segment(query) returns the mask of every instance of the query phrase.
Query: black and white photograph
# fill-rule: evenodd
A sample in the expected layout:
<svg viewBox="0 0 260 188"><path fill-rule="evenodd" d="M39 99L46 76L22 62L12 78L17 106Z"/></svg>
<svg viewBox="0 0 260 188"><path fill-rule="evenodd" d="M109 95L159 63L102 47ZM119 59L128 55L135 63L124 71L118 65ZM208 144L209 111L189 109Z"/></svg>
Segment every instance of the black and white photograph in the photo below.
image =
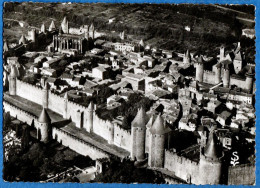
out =
<svg viewBox="0 0 260 188"><path fill-rule="evenodd" d="M3 180L7 182L52 182L63 183L68 182L85 183L164 184L226 185L255 185L255 138L256 134L255 95L256 90L255 67L255 5L246 5L194 4L190 3L182 4L73 3L5 2L3 6L3 133Z"/></svg>

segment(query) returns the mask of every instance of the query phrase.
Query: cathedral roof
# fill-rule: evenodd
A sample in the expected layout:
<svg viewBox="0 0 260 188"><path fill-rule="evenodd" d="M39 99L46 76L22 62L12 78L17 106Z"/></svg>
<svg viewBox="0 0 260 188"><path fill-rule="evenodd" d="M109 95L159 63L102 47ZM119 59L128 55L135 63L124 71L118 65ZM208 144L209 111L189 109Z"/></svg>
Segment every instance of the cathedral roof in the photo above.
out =
<svg viewBox="0 0 260 188"><path fill-rule="evenodd" d="M170 129L165 123L162 117L160 116L162 115L158 115L151 128L150 131L153 134L157 134L162 135L170 131Z"/></svg>
<svg viewBox="0 0 260 188"><path fill-rule="evenodd" d="M44 107L38 119L38 122L43 123L51 123L51 119L48 114L46 109Z"/></svg>
<svg viewBox="0 0 260 188"><path fill-rule="evenodd" d="M52 21L49 27L49 31L55 30L56 28L56 27L53 20Z"/></svg>
<svg viewBox="0 0 260 188"><path fill-rule="evenodd" d="M137 114L132 122L132 126L137 127L145 127L148 119L148 117L143 107L142 107L138 110Z"/></svg>
<svg viewBox="0 0 260 188"><path fill-rule="evenodd" d="M204 155L207 157L216 159L217 158L221 157L222 154L217 145L217 139L215 133L211 132L209 136L209 138L204 150Z"/></svg>

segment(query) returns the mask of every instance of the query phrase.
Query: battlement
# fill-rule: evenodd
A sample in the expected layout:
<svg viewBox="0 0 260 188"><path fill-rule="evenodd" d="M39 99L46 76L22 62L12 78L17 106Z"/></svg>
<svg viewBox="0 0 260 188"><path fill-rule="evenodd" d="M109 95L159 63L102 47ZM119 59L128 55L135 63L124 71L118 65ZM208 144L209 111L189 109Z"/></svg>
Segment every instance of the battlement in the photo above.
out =
<svg viewBox="0 0 260 188"><path fill-rule="evenodd" d="M127 130L123 128L116 124L114 124L114 127L121 131L123 131L131 135L131 131L129 130Z"/></svg>
<svg viewBox="0 0 260 188"><path fill-rule="evenodd" d="M213 75L215 75L215 72L207 70L204 70L204 74Z"/></svg>
<svg viewBox="0 0 260 188"><path fill-rule="evenodd" d="M37 89L42 90L44 89L38 86L34 85L33 85L29 83L21 81L22 80L17 79L16 82L17 80L17 85L26 86Z"/></svg>
<svg viewBox="0 0 260 188"><path fill-rule="evenodd" d="M185 165L193 165L198 166L199 164L199 162L193 161L185 157L177 155L177 153L176 152L165 149L165 158L169 158L166 160L171 160L180 164Z"/></svg>
<svg viewBox="0 0 260 188"><path fill-rule="evenodd" d="M54 135L53 139L55 139L55 134L57 134L57 132L60 136L64 136L64 135L68 137L72 138L75 143L74 144L80 143L85 145L92 149L96 150L96 151L104 153L109 157L113 156L112 154L108 153L108 152L96 147L97 146L92 145L92 144L85 141L66 131L65 130L54 127L52 127L53 137Z"/></svg>
<svg viewBox="0 0 260 188"><path fill-rule="evenodd" d="M256 65L251 63L247 63L248 66L252 66L255 67Z"/></svg>
<svg viewBox="0 0 260 188"><path fill-rule="evenodd" d="M200 158L211 162L221 162L221 160L223 157L222 155L221 157L216 159L217 158L213 158L207 157L206 156L202 154L201 153Z"/></svg>

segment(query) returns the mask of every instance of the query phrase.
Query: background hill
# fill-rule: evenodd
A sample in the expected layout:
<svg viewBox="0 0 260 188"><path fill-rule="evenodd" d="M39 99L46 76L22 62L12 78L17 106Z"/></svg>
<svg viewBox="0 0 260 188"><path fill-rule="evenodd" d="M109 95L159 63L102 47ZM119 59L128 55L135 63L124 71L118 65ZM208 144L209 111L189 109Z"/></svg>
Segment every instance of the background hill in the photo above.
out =
<svg viewBox="0 0 260 188"><path fill-rule="evenodd" d="M74 4L54 3L31 3L26 2L22 3L5 3L4 10L4 37L10 40L18 40L22 33L27 33L27 29L21 28L18 22L23 21L26 25L33 26L40 28L41 24L45 23L47 29L52 19L58 28L64 16L66 15L72 27L77 27L81 25L88 25L92 23L100 31L111 33L118 33L124 30L129 38L138 40L143 38L146 43L157 47L172 50L185 51L188 49L202 52L208 54L216 53L216 49L222 44L230 44L239 40L241 36L241 29L254 27L254 23L238 19L238 17L250 19L254 19L254 6L226 6L226 7L214 5L162 4L103 4L99 3L95 4L82 4L78 3ZM184 30L186 26L190 27L191 31Z"/></svg>

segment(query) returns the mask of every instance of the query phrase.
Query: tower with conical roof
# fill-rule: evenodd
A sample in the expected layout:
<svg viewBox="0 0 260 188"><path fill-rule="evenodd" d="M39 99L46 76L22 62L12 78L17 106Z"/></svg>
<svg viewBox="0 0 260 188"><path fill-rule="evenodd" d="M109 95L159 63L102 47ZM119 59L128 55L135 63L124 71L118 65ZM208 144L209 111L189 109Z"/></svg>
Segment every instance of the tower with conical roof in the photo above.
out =
<svg viewBox="0 0 260 188"><path fill-rule="evenodd" d="M240 51L236 52L238 53L235 52L235 57L233 61L233 64L235 72L237 75L242 69L242 56Z"/></svg>
<svg viewBox="0 0 260 188"><path fill-rule="evenodd" d="M200 82L203 82L204 68L204 61L201 55L200 55L195 64L196 68L196 77L195 79Z"/></svg>
<svg viewBox="0 0 260 188"><path fill-rule="evenodd" d="M16 83L18 75L18 73L17 68L13 65L11 65L11 70L10 74L8 78L9 82L9 94L12 95L16 95Z"/></svg>
<svg viewBox="0 0 260 188"><path fill-rule="evenodd" d="M162 168L164 163L165 145L166 141L168 138L168 134L171 130L166 124L162 118L160 114L159 114L150 129L150 137L149 150L148 165L151 167Z"/></svg>
<svg viewBox="0 0 260 188"><path fill-rule="evenodd" d="M251 65L247 73L246 74L246 89L250 94L252 92L253 86L254 75Z"/></svg>
<svg viewBox="0 0 260 188"><path fill-rule="evenodd" d="M191 56L189 51L188 49L184 56L183 61L184 64L190 64L191 62Z"/></svg>
<svg viewBox="0 0 260 188"><path fill-rule="evenodd" d="M52 132L51 123L51 119L48 114L46 109L44 108L43 108L41 113L38 119L37 134L37 138L41 141L45 143L49 142L51 138L51 130Z"/></svg>
<svg viewBox="0 0 260 188"><path fill-rule="evenodd" d="M131 158L132 160L143 161L145 158L145 137L146 127L147 119L148 121L147 115L143 107L142 107L138 110L137 114L131 124Z"/></svg>
<svg viewBox="0 0 260 188"><path fill-rule="evenodd" d="M41 26L41 33L46 33L46 28L44 22Z"/></svg>
<svg viewBox="0 0 260 188"><path fill-rule="evenodd" d="M149 144L151 133L150 134L150 129L152 126L155 120L155 116L153 115L152 114L147 124L146 125L146 130L145 145L145 153L149 154Z"/></svg>
<svg viewBox="0 0 260 188"><path fill-rule="evenodd" d="M69 24L67 19L66 16L65 16L61 24L62 32L66 34L70 33L69 32Z"/></svg>
<svg viewBox="0 0 260 188"><path fill-rule="evenodd" d="M56 27L53 20L52 19L51 25L50 23L49 30L50 32L55 30L56 28Z"/></svg>
<svg viewBox="0 0 260 188"><path fill-rule="evenodd" d="M87 121L86 124L86 129L88 132L92 132L93 130L93 120L94 106L93 101L91 101L87 109L86 114Z"/></svg>
<svg viewBox="0 0 260 188"><path fill-rule="evenodd" d="M207 143L205 147L201 149L201 152L199 166L199 184L220 184L221 176L222 172L222 161L221 161L223 156L222 151L219 144L216 136L214 132L212 131L211 130Z"/></svg>
<svg viewBox="0 0 260 188"><path fill-rule="evenodd" d="M46 81L43 88L43 101L42 102L43 108L46 108L47 110L48 106L48 91L49 93L48 88L48 84Z"/></svg>

